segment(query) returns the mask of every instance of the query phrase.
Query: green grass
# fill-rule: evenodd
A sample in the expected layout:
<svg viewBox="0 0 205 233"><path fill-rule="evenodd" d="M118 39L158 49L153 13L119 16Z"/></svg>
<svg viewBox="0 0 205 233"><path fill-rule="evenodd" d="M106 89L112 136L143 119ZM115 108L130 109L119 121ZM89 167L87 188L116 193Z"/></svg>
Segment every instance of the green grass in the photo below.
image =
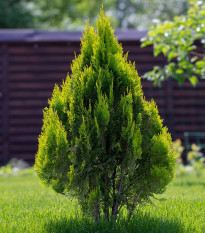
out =
<svg viewBox="0 0 205 233"><path fill-rule="evenodd" d="M88 218L83 218L79 212L76 201L60 195L50 189L41 187L39 183L38 178L30 175L23 177L0 177L0 233L22 233L33 232L37 233L68 232L93 232L97 233L110 232L108 233L117 232L121 233L128 232L138 232L142 233L146 232L167 233L172 232L174 233L191 232L195 233L200 232L205 232L205 178L188 176L178 178L168 186L167 191L158 197L162 198L166 198L166 201L153 201L158 208L156 208L150 205L141 207L129 223L122 215L116 224L112 223L107 223L103 221L97 224Z"/></svg>

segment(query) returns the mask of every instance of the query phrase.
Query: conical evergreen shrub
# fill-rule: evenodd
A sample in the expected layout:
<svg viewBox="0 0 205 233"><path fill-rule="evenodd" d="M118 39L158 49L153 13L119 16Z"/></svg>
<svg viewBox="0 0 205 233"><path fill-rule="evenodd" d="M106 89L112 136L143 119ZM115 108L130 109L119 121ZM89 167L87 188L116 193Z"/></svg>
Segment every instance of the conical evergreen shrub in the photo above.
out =
<svg viewBox="0 0 205 233"><path fill-rule="evenodd" d="M109 17L101 10L97 22L97 30L87 25L81 43L81 54L75 58L72 64L72 74L66 78L61 87L55 86L52 97L49 101L49 107L44 109L44 122L39 140L39 148L36 157L35 169L42 183L47 186L51 186L56 192L67 195L75 195L86 214L91 213L97 221L101 216L109 218L116 218L122 206L126 206L130 216L139 204L149 201L152 196L163 192L167 184L173 179L175 170L175 155L172 149L172 141L166 127L163 127L155 102L147 102L143 95L140 79L135 69L135 65L127 61L127 55L123 55L123 50L115 37L110 25Z"/></svg>

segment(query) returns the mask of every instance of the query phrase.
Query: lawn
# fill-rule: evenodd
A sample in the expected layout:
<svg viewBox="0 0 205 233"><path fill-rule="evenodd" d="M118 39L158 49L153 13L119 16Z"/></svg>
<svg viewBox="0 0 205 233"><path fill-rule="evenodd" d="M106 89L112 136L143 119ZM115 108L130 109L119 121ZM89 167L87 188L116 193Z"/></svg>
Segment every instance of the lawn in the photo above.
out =
<svg viewBox="0 0 205 233"><path fill-rule="evenodd" d="M22 177L0 177L0 233L14 233L41 232L45 233L60 232L91 232L95 233L108 232L138 232L142 233L147 232L167 233L171 232L175 233L180 232L205 232L205 181L204 177L196 177L188 175L183 177L177 177L175 181L170 184L164 194L159 196L159 198L165 198L165 201L161 201L155 200L154 203L157 207L149 205L141 207L130 221L126 221L126 217L120 216L119 220L116 224L103 222L96 224L88 218L83 218L79 211L76 201L60 195L48 188L42 188L36 176L29 175Z"/></svg>

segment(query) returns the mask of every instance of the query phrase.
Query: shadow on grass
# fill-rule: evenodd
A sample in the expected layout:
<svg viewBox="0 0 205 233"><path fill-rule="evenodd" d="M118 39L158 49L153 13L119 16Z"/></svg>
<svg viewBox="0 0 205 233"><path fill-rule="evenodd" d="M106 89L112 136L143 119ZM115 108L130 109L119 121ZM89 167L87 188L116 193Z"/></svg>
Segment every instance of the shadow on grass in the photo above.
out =
<svg viewBox="0 0 205 233"><path fill-rule="evenodd" d="M129 222L125 218L121 218L117 223L111 222L101 221L98 223L93 222L88 219L73 218L67 219L65 218L60 220L52 221L48 222L45 226L45 232L49 233L53 232L58 233L83 233L87 232L92 233L149 233L179 233L184 232L183 227L179 222L166 219L156 218L152 216L145 214L135 215Z"/></svg>

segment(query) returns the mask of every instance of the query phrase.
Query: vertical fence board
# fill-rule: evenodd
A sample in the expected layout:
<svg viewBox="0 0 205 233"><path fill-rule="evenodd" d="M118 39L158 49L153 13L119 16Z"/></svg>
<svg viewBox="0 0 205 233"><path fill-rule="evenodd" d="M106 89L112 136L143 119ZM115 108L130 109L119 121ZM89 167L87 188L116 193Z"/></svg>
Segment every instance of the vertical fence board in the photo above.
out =
<svg viewBox="0 0 205 233"><path fill-rule="evenodd" d="M8 78L7 74L8 66L8 47L6 43L5 42L2 46L2 138L3 140L2 144L3 148L2 153L2 159L3 163L6 163L8 161L9 155L9 136L8 132L9 128L8 122L9 116L9 108L8 110L9 105L8 100L9 96L8 87Z"/></svg>
<svg viewBox="0 0 205 233"><path fill-rule="evenodd" d="M175 138L175 134L174 127L175 129L174 118L174 113L173 100L174 102L173 97L173 81L174 80L170 79L167 86L166 85L166 89L165 96L164 96L166 100L166 113L167 125L169 129L169 131L171 134L173 138Z"/></svg>

